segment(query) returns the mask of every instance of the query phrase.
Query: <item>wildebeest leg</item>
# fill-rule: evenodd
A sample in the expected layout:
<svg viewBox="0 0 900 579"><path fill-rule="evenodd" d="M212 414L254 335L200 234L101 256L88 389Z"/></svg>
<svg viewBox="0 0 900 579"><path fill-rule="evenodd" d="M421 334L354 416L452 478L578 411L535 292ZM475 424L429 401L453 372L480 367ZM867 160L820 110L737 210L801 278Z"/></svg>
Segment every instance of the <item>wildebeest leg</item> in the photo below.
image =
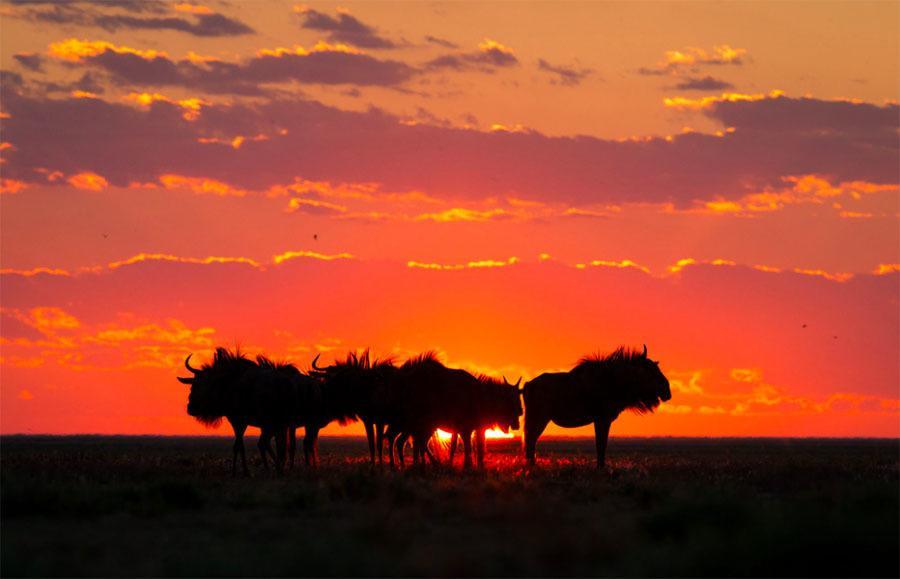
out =
<svg viewBox="0 0 900 579"><path fill-rule="evenodd" d="M292 470L294 465L295 458L296 444L296 429L293 425L288 428L289 446L289 461L288 468Z"/></svg>
<svg viewBox="0 0 900 579"><path fill-rule="evenodd" d="M388 441L389 463L392 468L394 467L394 445L396 440L399 433L391 426L388 426L385 434Z"/></svg>
<svg viewBox="0 0 900 579"><path fill-rule="evenodd" d="M484 468L485 453L486 449L485 436L485 431L482 429L478 429L476 432L476 447L477 465L479 469Z"/></svg>
<svg viewBox="0 0 900 579"><path fill-rule="evenodd" d="M236 477L237 461L238 454L240 453L242 460L243 472L245 476L249 473L246 462L244 447L243 437L246 430L247 426L243 424L237 424L233 423L232 426L234 431L235 437L233 448L232 477Z"/></svg>
<svg viewBox="0 0 900 579"><path fill-rule="evenodd" d="M431 451L429 448L429 442L435 438L432 436L427 438L423 438L422 448L424 456L423 457L423 466L425 463L425 458L431 461L432 466L433 465L437 466L441 465L439 456ZM437 449L434 450L437 452Z"/></svg>
<svg viewBox="0 0 900 579"><path fill-rule="evenodd" d="M377 450L377 457L379 466L383 465L383 454L384 432L384 428L385 428L383 423L375 423L376 444Z"/></svg>
<svg viewBox="0 0 900 579"><path fill-rule="evenodd" d="M535 458L536 442L549 423L549 419L531 417L526 413L525 422L525 454L527 462L530 464L535 464Z"/></svg>
<svg viewBox="0 0 900 579"><path fill-rule="evenodd" d="M404 466L404 447L409 435L405 433L400 433L396 440L397 454L398 461L401 468Z"/></svg>
<svg viewBox="0 0 900 579"><path fill-rule="evenodd" d="M605 466L605 458L611 422L604 419L599 419L594 421L595 438L597 455L597 467L601 468Z"/></svg>
<svg viewBox="0 0 900 579"><path fill-rule="evenodd" d="M272 435L271 431L261 427L257 445L264 469L268 469L267 453L271 453L270 439Z"/></svg>
<svg viewBox="0 0 900 579"><path fill-rule="evenodd" d="M451 439L449 451L449 457L448 461L450 466L452 466L454 459L459 438L461 438L462 434L455 432L451 434Z"/></svg>
<svg viewBox="0 0 900 579"><path fill-rule="evenodd" d="M464 469L472 469L472 451L471 436L467 432L467 436L463 437L464 453Z"/></svg>
<svg viewBox="0 0 900 579"><path fill-rule="evenodd" d="M275 461L275 470L277 476L282 476L284 471L284 467L286 459L286 451L287 429L280 427L274 430L276 452Z"/></svg>
<svg viewBox="0 0 900 579"><path fill-rule="evenodd" d="M370 459L372 464L375 465L375 439L374 424L369 421L364 421L364 426L366 431L366 435L370 453Z"/></svg>
<svg viewBox="0 0 900 579"><path fill-rule="evenodd" d="M304 456L305 462L307 466L313 466L316 462L317 459L316 454L316 443L318 435L318 428L309 426L307 425L305 429L304 440L303 438Z"/></svg>

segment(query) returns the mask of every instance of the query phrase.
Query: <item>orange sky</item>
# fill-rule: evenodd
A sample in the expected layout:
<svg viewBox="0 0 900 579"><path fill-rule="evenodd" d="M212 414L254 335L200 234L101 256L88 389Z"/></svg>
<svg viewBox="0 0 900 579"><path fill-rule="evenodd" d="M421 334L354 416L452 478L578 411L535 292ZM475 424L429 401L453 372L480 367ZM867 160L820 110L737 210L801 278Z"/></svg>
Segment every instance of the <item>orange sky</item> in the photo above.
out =
<svg viewBox="0 0 900 579"><path fill-rule="evenodd" d="M0 3L2 90L0 230L0 433L204 433L185 413L186 389L174 379L187 352L203 358L221 343L306 363L319 352L326 360L364 346L397 357L436 348L446 363L510 378L569 368L584 353L646 343L672 383L673 399L652 416L622 416L613 435L786 436L900 436L900 230L898 226L898 3L285 3L146 3L131 12L113 3Z"/></svg>

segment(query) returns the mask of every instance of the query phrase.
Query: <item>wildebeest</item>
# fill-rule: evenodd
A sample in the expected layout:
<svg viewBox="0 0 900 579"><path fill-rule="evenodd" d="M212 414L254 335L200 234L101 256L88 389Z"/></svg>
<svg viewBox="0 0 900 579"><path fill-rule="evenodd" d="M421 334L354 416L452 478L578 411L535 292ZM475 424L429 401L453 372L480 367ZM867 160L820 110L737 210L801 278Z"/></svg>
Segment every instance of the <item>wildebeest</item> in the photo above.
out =
<svg viewBox="0 0 900 579"><path fill-rule="evenodd" d="M360 354L349 352L344 360L337 360L329 366L320 368L313 359L311 374L322 381L324 412L319 418L318 423L307 425L303 448L311 447L314 457L318 431L332 421L336 420L343 424L359 418L364 424L372 463L376 462L376 442L378 463L382 462L383 435L390 411L394 404L391 387L391 378L395 368L392 358L372 359L367 349Z"/></svg>
<svg viewBox="0 0 900 579"><path fill-rule="evenodd" d="M327 413L321 384L319 380L301 372L292 364L284 362L276 362L260 354L257 358L257 363L261 371L260 378L269 375L276 376L290 384L292 391L292 405L289 411L290 419L286 432L272 431L267 428L261 429L260 440L267 440L272 437L287 435L289 442L289 464L293 468L296 448L296 429L302 426L306 427L307 433L322 421L322 416ZM306 464L310 463L310 450L315 451L315 443L311 450L304 437L304 451ZM265 447L271 447L266 442Z"/></svg>
<svg viewBox="0 0 900 579"><path fill-rule="evenodd" d="M261 356L256 363L238 351L232 352L224 348L216 348L212 362L195 369L190 364L190 354L185 361L185 367L194 375L189 378L178 377L178 381L191 386L187 409L187 413L208 426L215 426L225 417L234 429L235 439L233 450L232 475L236 474L237 457L240 453L244 475L248 474L243 437L248 426L260 427L261 433L258 444L263 464L267 463L266 454L273 455L276 471L281 474L285 460L285 446L288 428L298 420L298 415L314 393L305 390L302 374L290 364L276 364ZM277 451L273 454L269 442L274 436Z"/></svg>
<svg viewBox="0 0 900 579"><path fill-rule="evenodd" d="M518 428L522 409L517 387L486 377L477 377L464 370L448 368L441 363L433 352L427 352L408 360L393 373L395 401L389 420L392 431L405 433L412 436L414 462L423 457L429 440L437 429L468 434L464 438L466 467L471 467L472 463L470 432L478 432L483 436L483 430L496 425L505 428ZM393 453L394 438L389 436L389 450ZM402 440L397 452L402 464ZM483 443L480 460L479 464L483 464Z"/></svg>
<svg viewBox="0 0 900 579"><path fill-rule="evenodd" d="M505 377L501 380L485 375L477 376L481 384L473 409L476 414L475 420L480 426L474 431L475 437L475 452L479 468L484 467L485 445L485 430L495 427L504 432L519 428L519 418L522 413L519 388L521 378L514 384L510 384ZM452 465L458 437L462 439L465 448L466 443L471 445L472 431L451 432L449 460ZM518 412L514 414L511 410L517 408Z"/></svg>
<svg viewBox="0 0 900 579"><path fill-rule="evenodd" d="M525 455L528 462L534 464L536 442L550 421L567 428L594 425L598 468L604 466L610 426L623 410L630 410L640 413L652 412L661 402L671 399L670 384L659 368L659 363L648 358L646 344L641 352L628 350L622 347L607 355L586 356L569 372L543 374L526 383L523 389L526 410L525 419Z"/></svg>

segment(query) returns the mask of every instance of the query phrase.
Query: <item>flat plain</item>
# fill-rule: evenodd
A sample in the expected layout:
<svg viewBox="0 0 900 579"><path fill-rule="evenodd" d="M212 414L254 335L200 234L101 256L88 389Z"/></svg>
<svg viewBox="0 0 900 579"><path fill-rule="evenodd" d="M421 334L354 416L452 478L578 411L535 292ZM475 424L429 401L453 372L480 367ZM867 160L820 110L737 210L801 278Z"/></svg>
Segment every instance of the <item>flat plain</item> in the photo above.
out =
<svg viewBox="0 0 900 579"><path fill-rule="evenodd" d="M320 441L321 465L315 471L299 465L280 479L260 470L253 437L247 441L252 477L230 477L231 440L221 437L93 437L6 436L0 439L0 572L4 576L388 575L475 576L900 576L900 440L612 438L607 470L594 469L592 439L541 439L538 465L529 469L522 463L518 440L489 441L487 469L468 472L448 466L394 470L369 466L364 438L328 437Z"/></svg>

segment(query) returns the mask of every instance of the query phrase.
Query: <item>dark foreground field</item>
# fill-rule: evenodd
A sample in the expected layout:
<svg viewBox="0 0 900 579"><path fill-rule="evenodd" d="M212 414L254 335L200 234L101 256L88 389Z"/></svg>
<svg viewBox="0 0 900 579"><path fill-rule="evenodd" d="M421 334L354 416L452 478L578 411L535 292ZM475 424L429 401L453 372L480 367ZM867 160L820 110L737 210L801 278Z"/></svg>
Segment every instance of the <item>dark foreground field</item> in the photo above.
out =
<svg viewBox="0 0 900 579"><path fill-rule="evenodd" d="M517 442L492 443L488 470L470 473L446 469L372 470L363 460L363 439L326 439L321 442L323 464L315 473L301 467L278 481L257 471L252 479L229 477L230 442L217 438L4 437L0 443L2 493L1 575L572 575L761 575L898 576L900 569L898 482L900 443L893 441L614 439L610 446L611 469L601 473L592 468L592 440L549 440L539 443L544 458L529 472L519 463Z"/></svg>

